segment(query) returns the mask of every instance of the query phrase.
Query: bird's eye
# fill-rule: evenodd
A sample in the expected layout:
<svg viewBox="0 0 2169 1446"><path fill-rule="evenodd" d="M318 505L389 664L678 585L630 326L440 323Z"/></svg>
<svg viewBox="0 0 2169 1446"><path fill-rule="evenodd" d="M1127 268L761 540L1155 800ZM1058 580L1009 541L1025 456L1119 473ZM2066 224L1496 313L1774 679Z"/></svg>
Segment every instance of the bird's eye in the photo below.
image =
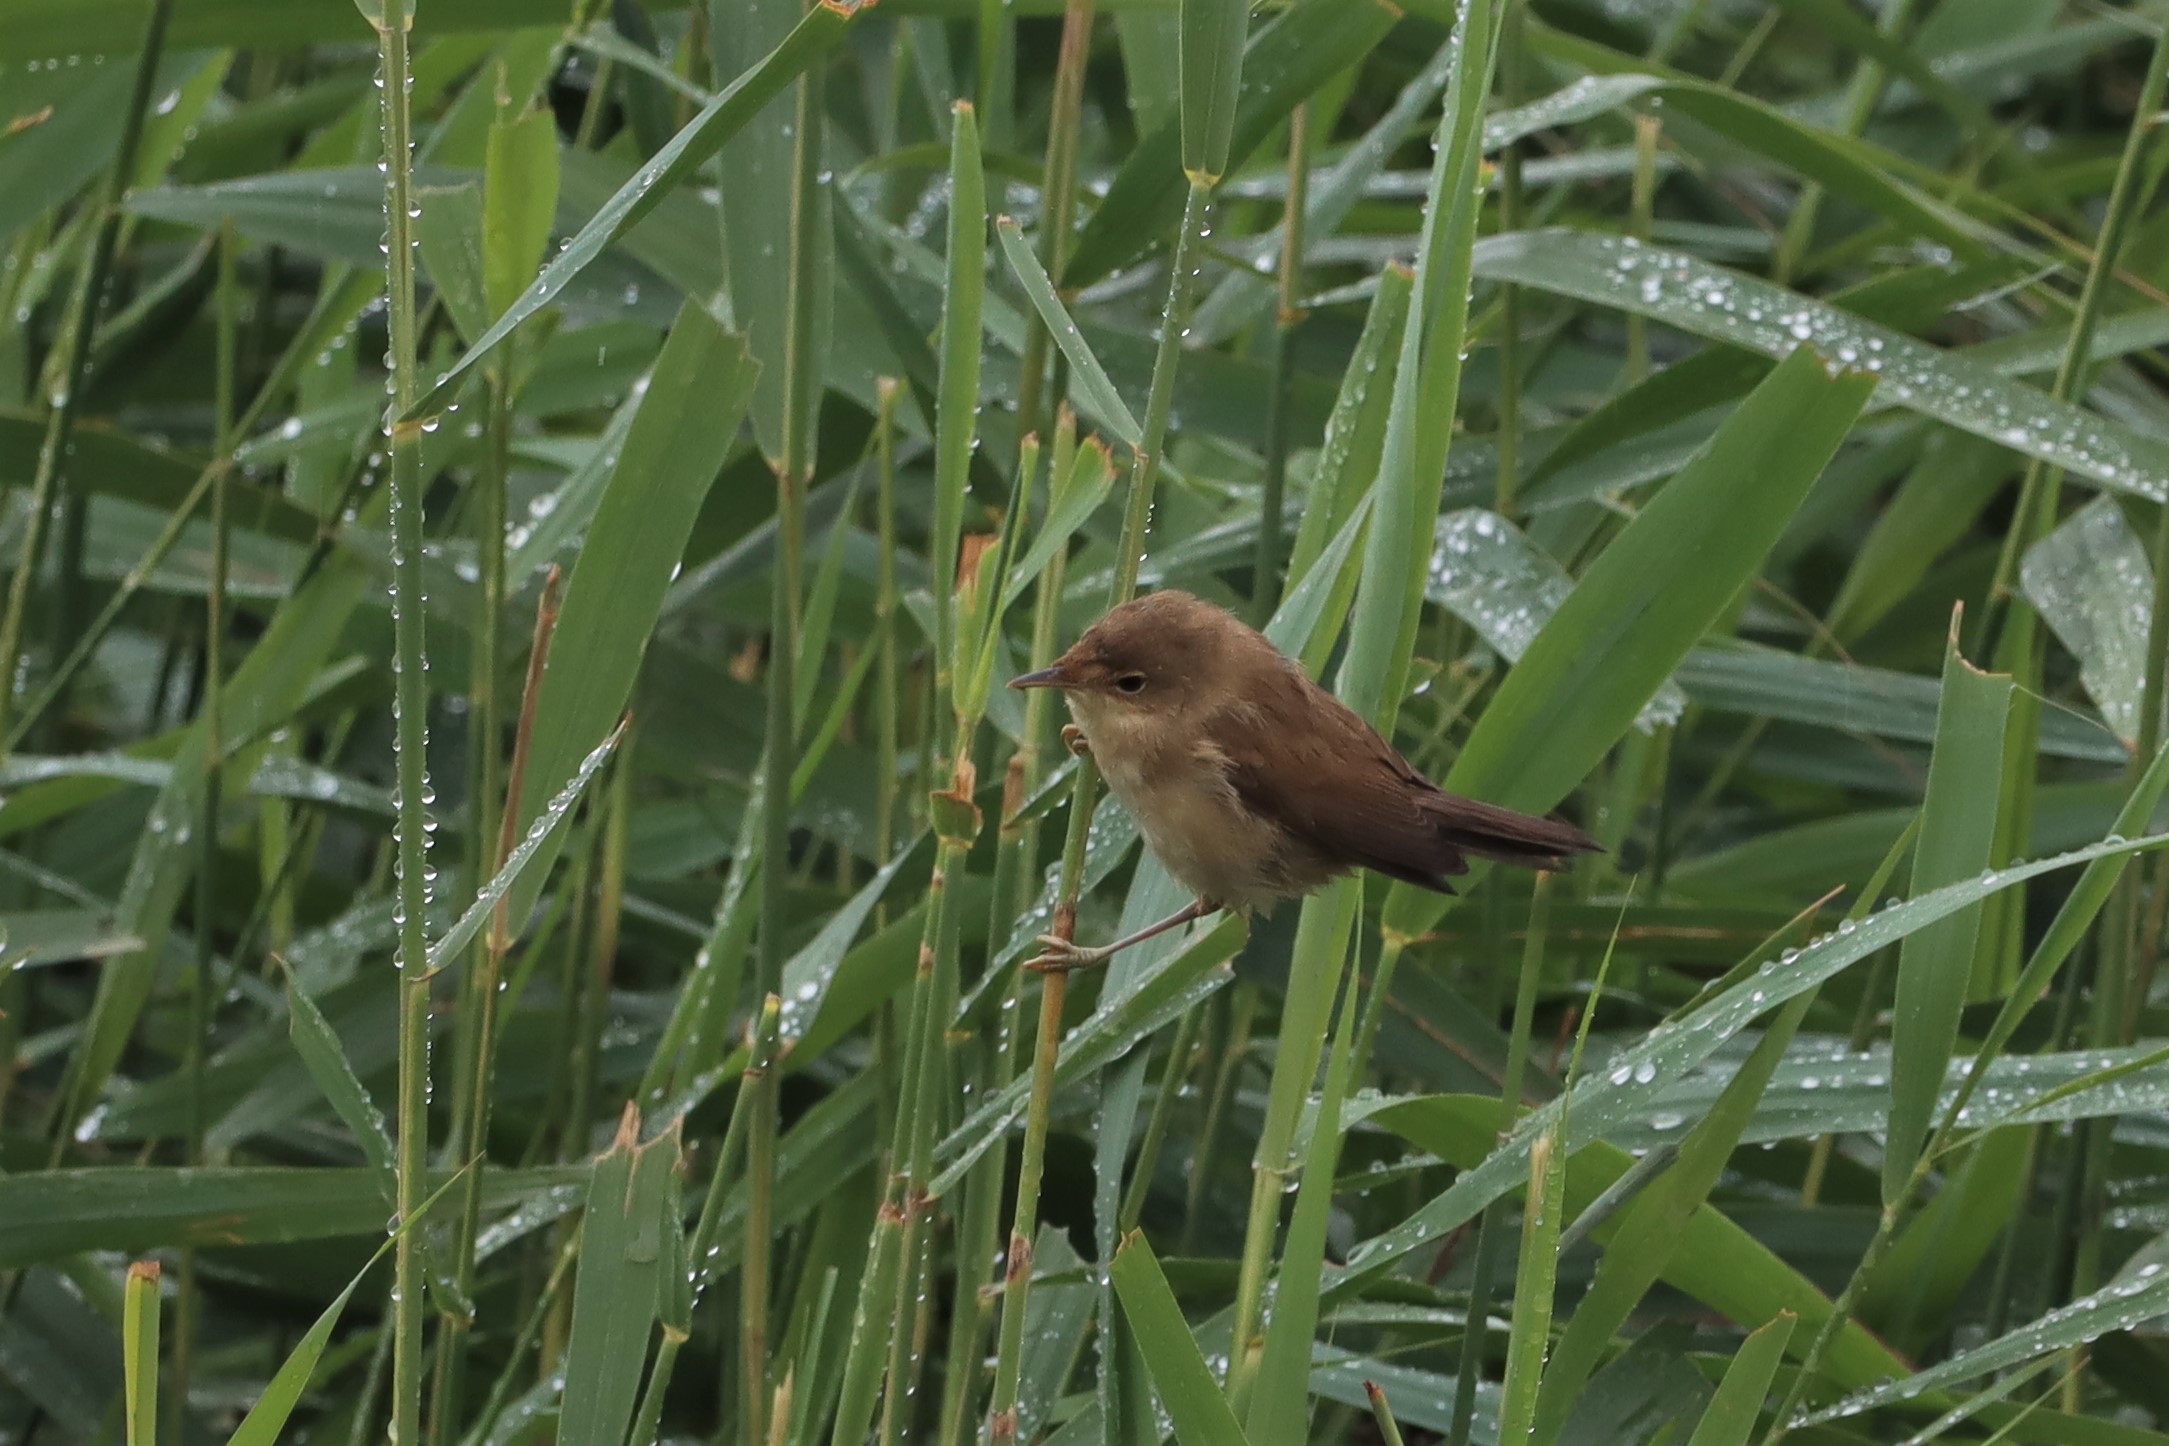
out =
<svg viewBox="0 0 2169 1446"><path fill-rule="evenodd" d="M1124 674L1115 679L1115 687L1123 693L1133 695L1141 693L1147 684L1144 674L1132 672Z"/></svg>

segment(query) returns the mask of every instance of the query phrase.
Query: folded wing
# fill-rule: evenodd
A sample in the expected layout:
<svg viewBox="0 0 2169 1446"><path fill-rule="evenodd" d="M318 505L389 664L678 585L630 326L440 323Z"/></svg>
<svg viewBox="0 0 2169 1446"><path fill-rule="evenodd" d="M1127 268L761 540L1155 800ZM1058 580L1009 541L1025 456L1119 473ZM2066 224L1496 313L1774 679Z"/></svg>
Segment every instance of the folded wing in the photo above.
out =
<svg viewBox="0 0 2169 1446"><path fill-rule="evenodd" d="M1573 855L1600 848L1579 827L1444 793L1415 770L1363 720L1291 666L1273 688L1228 710L1210 729L1229 760L1230 782L1249 807L1277 822L1335 869L1360 867L1437 892L1452 893L1450 878L1467 873L1469 855L1534 869L1562 870Z"/></svg>

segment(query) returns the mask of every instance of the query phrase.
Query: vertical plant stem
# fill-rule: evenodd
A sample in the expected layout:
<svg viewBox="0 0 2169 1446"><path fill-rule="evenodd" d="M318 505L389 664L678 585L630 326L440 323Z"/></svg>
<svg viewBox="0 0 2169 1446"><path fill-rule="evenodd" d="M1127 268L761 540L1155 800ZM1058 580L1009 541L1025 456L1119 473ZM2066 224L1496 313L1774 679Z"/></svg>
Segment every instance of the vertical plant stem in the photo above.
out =
<svg viewBox="0 0 2169 1446"><path fill-rule="evenodd" d="M472 876L478 880L494 875L507 853L501 826L510 813L504 793L496 678L502 646L507 474L509 462L510 410L505 367L494 364L486 370L485 448L472 482L474 545L477 563L480 614L474 626L468 688L468 859ZM445 1149L450 1160L470 1164L453 1241L453 1275L461 1294L471 1299L476 1231L486 1140L489 1032L504 949L496 926L475 942L462 978L456 1023L452 1122ZM455 1432L470 1322L465 1311L447 1313L439 1333L429 1429L434 1446L445 1446ZM555 570L545 588L544 609L555 612Z"/></svg>
<svg viewBox="0 0 2169 1446"><path fill-rule="evenodd" d="M1059 287L1072 239L1072 214L1075 202L1078 125L1085 69L1097 0L1068 0L1053 85L1045 163L1046 183L1041 215L1040 261L1051 280ZM1035 308L1027 310L1025 342L1020 369L1017 412L1019 436L1040 430L1050 337Z"/></svg>
<svg viewBox="0 0 2169 1446"><path fill-rule="evenodd" d="M152 0L116 150L97 201L88 254L77 271L47 392L49 409L34 471L22 540L0 621L0 739L11 739L10 721L23 670L23 648L29 602L44 557L46 528L65 473L99 305L113 255L121 217L120 202L133 173L174 0ZM12 746L0 744L0 761Z"/></svg>
<svg viewBox="0 0 2169 1446"><path fill-rule="evenodd" d="M1265 451L1257 545L1252 566L1250 609L1253 624L1262 628L1269 619L1278 593L1274 580L1283 546L1288 437L1288 402L1293 373L1292 352L1294 334L1303 316L1298 306L1305 239L1303 225L1307 201L1310 146L1309 104L1299 104L1290 116L1287 186L1282 229L1282 246L1277 275L1277 301L1271 351Z"/></svg>
<svg viewBox="0 0 2169 1446"><path fill-rule="evenodd" d="M2005 793L1994 865L2013 857L2031 829L2045 644L2037 615L2025 602L2011 600L2019 567L2029 548L2056 525L2063 473L2037 463L2028 468L1998 563L1991 604L2009 607L2007 630L1998 640L1998 665L2014 674L2018 687L2007 738ZM2092 341L2130 229L2145 208L2160 168L2142 165L2169 87L2169 30L2156 36L2110 191L2099 236L2050 394L2059 401L2082 400L2098 367L2091 354ZM2076 1295L2097 1285L2106 1191L2110 1121L2087 1121L2079 1126L2079 1242L2071 1288ZM2123 1041L2125 999L2133 976L2133 941L2126 930L2111 928L2102 937L2093 1011L2082 1042L2089 1048L2109 1048ZM2021 939L2023 893L2011 890L1988 920L2001 922L1995 935L1983 934L1986 947L2015 953ZM2127 878L2125 888L2139 889L2144 870ZM2151 657L2148 670L2158 678L2161 658ZM2142 752L2136 759L2142 767L2152 756Z"/></svg>
<svg viewBox="0 0 2169 1446"><path fill-rule="evenodd" d="M198 717L206 756L193 923L196 953L184 1063L189 1091L187 1159L191 1165L204 1165L207 1116L205 1073L211 1051L211 1031L219 989L216 977L215 921L219 878L219 831L225 737L221 712L229 562L227 492L234 433L239 300L236 274L237 240L230 223L220 233L218 247L216 401L216 454L212 490L210 574L206 594L203 703ZM200 1308L196 1250L190 1246L181 1255L171 1358L168 1437L179 1440L188 1394Z"/></svg>
<svg viewBox="0 0 2169 1446"><path fill-rule="evenodd" d="M928 1231L938 1203L928 1190L950 1052L943 1046L955 1009L962 912L958 896L969 854L981 828L972 748L985 703L980 665L999 628L1002 579L978 565L1006 553L977 551L961 564L963 516L977 429L986 232L985 183L975 113L967 102L954 105L950 157L951 201L934 444L933 573L936 624L935 697L949 702L954 723L945 786L928 790L929 814L938 843L909 1003L881 1223L896 1230L894 1285L885 1341L875 1326L879 1282L871 1271L863 1280L852 1349L871 1353L887 1346L881 1436L897 1441L912 1427L913 1391L930 1317L920 1309L930 1257ZM860 1409L855 1395L845 1402L851 1414ZM837 1441L848 1424L840 1412ZM1009 530L1019 524L1013 507Z"/></svg>
<svg viewBox="0 0 2169 1446"><path fill-rule="evenodd" d="M608 766L605 795L594 807L597 850L592 928L589 934L571 1070L572 1087L566 1121L568 1143L575 1158L589 1154L591 1123L598 1117L596 1098L601 1086L601 1060L606 1026L612 1015L610 999L615 980L617 947L622 915L635 743L630 729ZM579 952L581 933L575 929L569 939L576 957Z"/></svg>
<svg viewBox="0 0 2169 1446"><path fill-rule="evenodd" d="M399 977L397 1208L403 1227L394 1248L391 1440L399 1446L420 1442L423 1353L423 1283L419 1250L422 1233L412 1220L426 1193L429 1081L427 915L431 892L428 856L430 795L426 767L428 693L423 594L423 533L420 422L397 421L415 401L418 328L409 105L409 14L406 0L385 0L378 26L386 224L386 260L391 361L389 435L394 578L397 953Z"/></svg>
<svg viewBox="0 0 2169 1446"><path fill-rule="evenodd" d="M989 1289L984 1272L995 1257L1007 1160L1005 1151L989 1150L966 1177L963 1206L956 1223L954 1284L946 1358L949 1363L936 1441L960 1443L969 1432L980 1375L976 1363L981 1355ZM1037 828L1018 817L1039 773L1039 760L1052 700L1043 689L1027 692L1023 733L1005 768L988 934L990 956L1023 907L1029 861L1036 857ZM1021 1027L1021 988L1014 972L1003 990L994 1025L993 1047L976 1051L981 1096L1006 1087L1015 1074L1018 1053L1016 1035ZM1013 508L1005 526L1004 545L1020 544L1029 524L1027 512L1040 451L1037 435L1026 433L1021 440ZM1059 551L1038 581L1034 628L1035 650L1051 640L1064 563ZM1074 450L1073 424L1062 408L1049 485L1049 511L1058 506Z"/></svg>
<svg viewBox="0 0 2169 1446"><path fill-rule="evenodd" d="M2151 556L2154 586L2137 738L2132 765L2135 775L2159 749L2164 730L2165 673L2169 667L2169 579L2169 505L2158 512ZM2134 976L2125 996L2122 1028L2125 1038L2137 1037L2139 1009L2150 995L2162 947L2165 912L2169 912L2169 866L2157 858L2148 869L2151 877L2143 891L2143 905L2134 900L2139 923L2131 945L2134 955Z"/></svg>
<svg viewBox="0 0 2169 1446"><path fill-rule="evenodd" d="M1032 1243L1035 1236L1054 1069L1060 1046L1060 1022L1066 998L1066 976L1058 971L1043 975L1039 1028L1019 1168L1017 1200L1007 1255L994 1390L989 1415L989 1439L998 1446L1016 1439L1024 1315L1029 1299ZM1211 182L1192 179L1172 265L1169 294L1153 368L1140 445L1135 453L1109 604L1118 604L1134 595L1151 512L1161 446L1165 438L1176 373L1203 246ZM1083 878L1084 846L1098 787L1098 774L1088 757L1080 759L1069 805L1070 817L1051 932L1064 939L1074 938L1076 908Z"/></svg>
<svg viewBox="0 0 2169 1446"><path fill-rule="evenodd" d="M798 761L793 704L804 541L804 494L812 479L815 414L820 396L814 330L817 186L821 139L821 88L817 66L797 81L791 200L782 455L777 468L777 554L773 566L765 732L760 930L754 985L759 999L780 994L785 948L792 776ZM766 1235L754 1239L754 1212L749 1209L741 1291L746 1441L761 1441L770 1387L766 1351L769 1245ZM748 1184L755 1196L770 1199L777 1123L775 1081L766 1076L755 1088L748 1131L748 1164L755 1172Z"/></svg>
<svg viewBox="0 0 2169 1446"><path fill-rule="evenodd" d="M994 1383L988 1421L988 1440L996 1446L1018 1439L1017 1411L1021 1379L1023 1335L1037 1229L1054 1068L1059 1054L1061 1018L1066 997L1067 975L1059 971L1043 975L1040 1012L1025 1133L1020 1153L1015 1211L1004 1263L1004 1283ZM1062 864L1064 878L1080 877L1090 814L1075 798ZM1074 937L1075 901L1058 901L1052 929L1063 937ZM1090 759L1080 760L1080 772L1090 770Z"/></svg>
<svg viewBox="0 0 2169 1446"><path fill-rule="evenodd" d="M1520 1443L1532 1439L1538 1385L1543 1368L1554 1306L1559 1232L1567 1205L1563 1187L1567 1143L1562 1125L1554 1125L1537 1136L1530 1149L1528 1185L1524 1208L1521 1250L1516 1277L1513 1324L1503 1385L1499 1441Z"/></svg>
<svg viewBox="0 0 2169 1446"><path fill-rule="evenodd" d="M473 979L462 1014L462 1056L455 1066L465 1080L460 1112L452 1138L453 1164L465 1169L455 1241L454 1271L460 1293L471 1300L483 1181L487 1162L498 997L502 989L503 963L512 941L508 895L501 897L468 969ZM517 842L516 802L523 786L540 688L557 619L561 569L554 565L546 575L538 604L510 767L501 783L496 780L497 744L493 701L484 746L491 766L485 768L476 811L493 819L495 842L477 860L490 876L502 868ZM462 1314L449 1316L440 1338L436 1398L430 1426L434 1441L449 1441L456 1430L463 1360L469 1324ZM501 594L483 631L501 632ZM500 520L495 531L501 580L503 530ZM496 693L493 681L486 687L491 700ZM486 649L494 659L496 646L493 640Z"/></svg>
<svg viewBox="0 0 2169 1446"><path fill-rule="evenodd" d="M746 1174L748 1189L740 1300L742 1399L746 1441L760 1441L769 1392L767 1332L769 1304L778 1085L778 1073L772 1066L781 1005L779 996L772 992L764 997L755 1052L761 1068L748 1070L742 1090L747 1097Z"/></svg>
<svg viewBox="0 0 2169 1446"><path fill-rule="evenodd" d="M880 1348L898 1272L902 1219L893 1201L884 1198L877 1211L869 1254L837 1396L838 1404L831 1440L832 1446L864 1446L886 1363L886 1353Z"/></svg>
<svg viewBox="0 0 2169 1446"><path fill-rule="evenodd" d="M1211 184L1193 179L1188 187L1182 223L1172 261L1169 296L1161 322L1139 447L1135 450L1109 606L1129 600L1135 593L1145 547L1184 333L1187 329L1197 276L1202 265L1205 235L1209 233Z"/></svg>
<svg viewBox="0 0 2169 1446"><path fill-rule="evenodd" d="M1507 1212L1502 1201L1494 1201L1484 1212L1480 1221L1449 1436L1450 1446L1466 1446L1473 1419L1473 1409L1484 1356L1493 1279L1507 1229ZM1549 906L1553 874L1538 873L1532 890L1529 927L1518 981L1505 1068L1502 1076L1499 1118L1494 1137L1503 1143L1519 1118L1533 1031L1533 1011L1548 939Z"/></svg>
<svg viewBox="0 0 2169 1446"><path fill-rule="evenodd" d="M936 1204L923 1187L931 1173L934 1120L939 1111L943 1058L940 1040L947 1028L960 914L956 896L977 826L966 747L969 733L960 722L953 787L936 797L934 808L939 843L934 874L929 886L928 923L919 951L897 1128L896 1167L892 1203L900 1213L899 1269L888 1339L887 1389L883 1404L881 1439L894 1443L909 1432L912 1405L906 1385L918 1359L915 1343L926 1231Z"/></svg>
<svg viewBox="0 0 2169 1446"><path fill-rule="evenodd" d="M1812 239L1825 191L1817 182L1804 185L1782 232L1772 266L1772 279L1782 285L1790 284ZM1867 55L1858 56L1844 98L1838 129L1847 138L1860 135L1873 115L1882 95L1885 77L1881 65ZM1877 27L1887 37L1899 41L1909 27L1918 0L1896 0L1882 8Z"/></svg>
<svg viewBox="0 0 2169 1446"><path fill-rule="evenodd" d="M1497 408L1497 468L1494 492L1494 511L1512 517L1518 486L1522 352L1520 344L1520 287L1509 283L1500 286L1499 374ZM1527 0L1509 0L1501 17L1497 84L1502 105L1516 106L1524 99L1521 82L1522 18ZM1504 147L1497 159L1499 182L1498 225L1502 234L1519 230L1523 223L1523 185L1521 144L1515 140Z"/></svg>
<svg viewBox="0 0 2169 1446"><path fill-rule="evenodd" d="M1363 1384L1372 1414L1382 1442L1387 1446L1403 1446L1403 1438L1388 1402L1386 1392L1374 1382L1365 1379Z"/></svg>
<svg viewBox="0 0 2169 1446"><path fill-rule="evenodd" d="M749 1105L762 1079L773 1073L777 1059L782 1001L769 995L752 1023L748 1056L719 1147L716 1151L703 1203L687 1246L691 1267L690 1296L696 1302L714 1274L713 1258L718 1252L724 1206L752 1111ZM687 1337L666 1329L636 1415L636 1424L628 1439L629 1446L639 1446L657 1439L656 1427L676 1363ZM748 1209L756 1205L749 1193Z"/></svg>
<svg viewBox="0 0 2169 1446"><path fill-rule="evenodd" d="M1132 1177L1123 1200L1117 1227L1123 1235L1137 1228L1155 1174L1157 1158L1166 1139L1173 1108L1189 1070L1192 1037L1200 1018L1199 1010L1187 1011L1177 1020L1147 1124L1131 1167Z"/></svg>
<svg viewBox="0 0 2169 1446"><path fill-rule="evenodd" d="M1662 125L1661 117L1644 113L1635 116L1635 156L1630 205L1630 233L1645 245L1650 238L1653 222L1658 146ZM1650 372L1647 320L1638 313L1630 312L1626 319L1626 359L1624 379L1630 387L1646 379Z"/></svg>
<svg viewBox="0 0 2169 1446"><path fill-rule="evenodd" d="M124 1286L122 1335L124 1375L125 1439L128 1446L156 1446L158 1439L159 1402L160 1264L155 1260L131 1261ZM169 1400L179 1391L168 1391Z"/></svg>
<svg viewBox="0 0 2169 1446"><path fill-rule="evenodd" d="M1239 980L1220 997L1227 998L1227 1027L1219 1044L1217 1060L1211 1074L1204 1115L1197 1136L1189 1182L1179 1253L1189 1255L1194 1247L1196 1225L1201 1216L1204 1196L1227 1115L1234 1097L1240 1070L1247 1053L1257 1006L1257 988ZM1351 1078L1361 1078L1360 1071L1352 1070Z"/></svg>
<svg viewBox="0 0 2169 1446"><path fill-rule="evenodd" d="M896 483L895 412L901 385L894 377L878 379L876 524L879 550L875 605L873 646L877 647L875 719L878 789L876 803L876 859L885 862L893 857L897 830L897 797L900 790L900 663L898 655L895 502ZM887 924L887 901L877 905L877 925Z"/></svg>

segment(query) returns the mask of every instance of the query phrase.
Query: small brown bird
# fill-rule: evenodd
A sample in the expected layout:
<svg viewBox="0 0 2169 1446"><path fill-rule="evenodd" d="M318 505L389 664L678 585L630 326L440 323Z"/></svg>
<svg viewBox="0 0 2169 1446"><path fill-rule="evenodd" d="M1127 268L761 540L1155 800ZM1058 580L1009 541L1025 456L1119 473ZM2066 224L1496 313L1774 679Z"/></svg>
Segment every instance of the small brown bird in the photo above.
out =
<svg viewBox="0 0 2169 1446"><path fill-rule="evenodd" d="M1101 963L1123 948L1223 908L1249 915L1358 867L1448 894L1450 877L1468 872L1467 854L1546 871L1564 869L1569 856L1601 847L1576 826L1446 794L1421 775L1380 735L1256 631L1223 609L1182 591L1162 590L1112 608L1049 667L1011 679L1011 688L1059 687L1076 722L1063 733L1073 750L1090 753L1158 859L1197 899L1179 913L1108 945L1087 948L1048 934L1033 967L1065 969Z"/></svg>

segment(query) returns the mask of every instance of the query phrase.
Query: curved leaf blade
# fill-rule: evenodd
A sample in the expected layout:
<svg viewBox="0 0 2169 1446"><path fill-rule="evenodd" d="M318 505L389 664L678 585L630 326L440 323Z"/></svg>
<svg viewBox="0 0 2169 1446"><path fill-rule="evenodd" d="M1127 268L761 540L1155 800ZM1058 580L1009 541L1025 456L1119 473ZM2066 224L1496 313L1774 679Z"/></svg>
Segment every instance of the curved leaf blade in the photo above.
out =
<svg viewBox="0 0 2169 1446"><path fill-rule="evenodd" d="M1900 406L2110 487L2158 501L2169 498L2169 445L2017 382L1970 358L1945 351L1821 301L1680 252L1608 235L1553 229L1489 237L1476 245L1477 274L1635 313L1704 337L1776 358L1805 343L1842 363L1873 373L1878 403Z"/></svg>

